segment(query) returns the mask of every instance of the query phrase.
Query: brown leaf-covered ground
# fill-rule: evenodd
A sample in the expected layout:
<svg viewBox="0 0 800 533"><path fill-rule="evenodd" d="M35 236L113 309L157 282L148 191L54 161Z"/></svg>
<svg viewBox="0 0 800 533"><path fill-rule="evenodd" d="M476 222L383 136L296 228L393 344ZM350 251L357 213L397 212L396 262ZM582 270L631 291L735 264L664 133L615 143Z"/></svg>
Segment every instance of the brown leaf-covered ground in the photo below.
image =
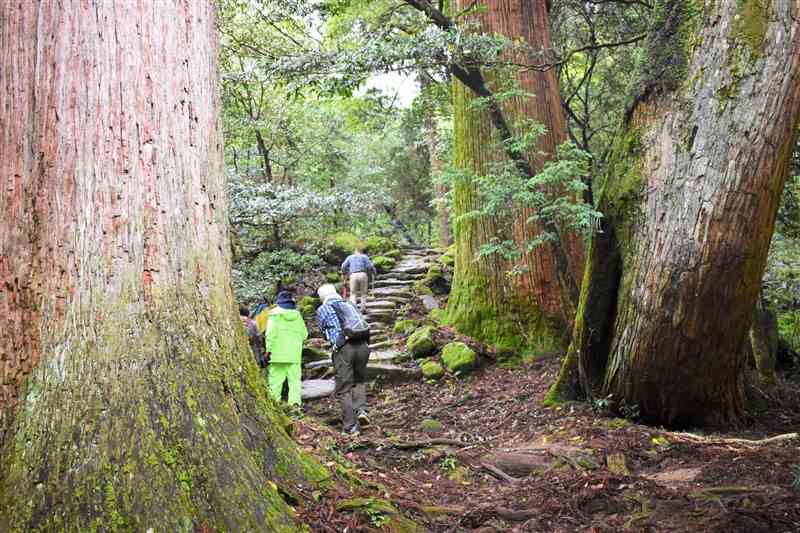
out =
<svg viewBox="0 0 800 533"><path fill-rule="evenodd" d="M791 487L800 477L800 442L795 438L758 446L724 439L761 439L800 430L800 385L786 380L759 397L759 407L743 427L719 433L688 435L640 425L596 411L586 403L567 404L557 408L542 408L542 400L558 369L558 358L552 357L511 370L489 365L466 378L448 378L438 383L374 384L369 394L372 422L357 439L339 436L338 405L333 397L305 404L306 417L295 424L295 436L302 447L320 457L339 478L337 488L326 491L300 491L297 507L301 518L315 531L387 531L391 524L385 512L345 509L341 503L358 496L387 498L424 531L479 531L606 532L631 531L800 532L800 487ZM422 430L425 418L441 422L441 429Z"/></svg>

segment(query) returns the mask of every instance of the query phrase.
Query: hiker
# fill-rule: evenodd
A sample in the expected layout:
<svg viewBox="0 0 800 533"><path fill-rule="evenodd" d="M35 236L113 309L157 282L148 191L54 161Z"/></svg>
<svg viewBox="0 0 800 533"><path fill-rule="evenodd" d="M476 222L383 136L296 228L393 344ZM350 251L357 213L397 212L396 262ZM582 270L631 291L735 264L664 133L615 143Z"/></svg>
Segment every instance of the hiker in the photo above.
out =
<svg viewBox="0 0 800 533"><path fill-rule="evenodd" d="M256 324L258 328L259 333L263 336L265 332L268 315L271 308L268 304L262 302L257 305L252 311L250 317Z"/></svg>
<svg viewBox="0 0 800 533"><path fill-rule="evenodd" d="M276 305L269 313L266 328L265 338L268 361L268 384L271 395L275 400L280 401L284 382L288 380L288 405L301 406L301 366L303 343L308 336L308 332L301 313L296 309L296 304L291 294L287 291L280 291L277 296Z"/></svg>
<svg viewBox="0 0 800 533"><path fill-rule="evenodd" d="M354 304L341 298L332 284L324 284L317 291L322 304L317 310L316 315L320 329L332 347L332 356L335 372L335 391L340 400L343 423L343 434L350 436L360 435L361 425L369 423L366 402L366 369L370 354L369 341L369 326Z"/></svg>
<svg viewBox="0 0 800 533"><path fill-rule="evenodd" d="M349 277L350 300L354 305L358 305L358 301L359 296L361 300L360 308L362 313L366 311L366 304L367 294L371 282L374 282L376 271L375 267L368 256L363 253L362 247L356 247L353 254L347 257L340 267L345 277Z"/></svg>
<svg viewBox="0 0 800 533"><path fill-rule="evenodd" d="M240 318L246 330L251 349L260 368L265 368L266 364L264 358L264 341L255 322L249 316L250 312L248 307L244 305L240 305L239 308Z"/></svg>

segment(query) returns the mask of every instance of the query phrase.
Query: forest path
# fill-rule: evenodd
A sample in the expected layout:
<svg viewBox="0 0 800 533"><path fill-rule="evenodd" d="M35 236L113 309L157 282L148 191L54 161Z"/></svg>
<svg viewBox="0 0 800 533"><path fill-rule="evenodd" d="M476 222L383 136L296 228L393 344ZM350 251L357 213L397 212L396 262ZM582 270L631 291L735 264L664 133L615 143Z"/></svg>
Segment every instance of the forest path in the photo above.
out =
<svg viewBox="0 0 800 533"><path fill-rule="evenodd" d="M800 383L787 381L781 391L783 405L773 405L761 412L752 427L696 437L639 424L594 410L589 403L572 403L553 408L542 407L542 401L560 366L558 357L529 362L511 370L489 365L465 377L448 376L437 382L373 383L368 394L371 422L357 439L340 436L339 406L335 396L305 403L306 417L298 422L295 435L301 446L356 475L364 482L350 493L334 495L320 501L313 512L330 517L323 528L312 526L312 531L380 531L373 515L339 511L337 505L343 498L383 496L412 516L428 531L447 532L477 531L574 532L666 531L741 532L800 532L800 487L791 487L797 475L800 440L794 439L753 446L729 438L759 439L800 429Z"/></svg>
<svg viewBox="0 0 800 533"><path fill-rule="evenodd" d="M438 259L439 253L432 248L414 247L401 248L402 256L395 266L386 272L376 276L375 282L369 293L366 308L366 317L370 325L371 334L370 343L371 352L367 372L368 379L386 381L394 383L421 379L421 372L417 364L413 362L405 351L400 339L394 335L392 329L401 309L415 298L414 284L423 278L432 264ZM307 379L303 381L303 400L311 400L331 395L334 391L333 368L332 358L304 364L304 374L317 373L324 368L321 379Z"/></svg>

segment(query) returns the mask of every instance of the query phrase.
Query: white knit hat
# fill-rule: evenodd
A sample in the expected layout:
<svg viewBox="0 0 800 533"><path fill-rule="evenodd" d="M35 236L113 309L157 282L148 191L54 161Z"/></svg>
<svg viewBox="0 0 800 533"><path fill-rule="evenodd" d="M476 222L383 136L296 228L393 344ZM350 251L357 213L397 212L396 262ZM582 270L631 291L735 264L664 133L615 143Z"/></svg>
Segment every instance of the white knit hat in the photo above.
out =
<svg viewBox="0 0 800 533"><path fill-rule="evenodd" d="M323 303L329 298L333 296L338 296L338 293L334 285L330 284L325 284L320 286L317 292L320 299Z"/></svg>

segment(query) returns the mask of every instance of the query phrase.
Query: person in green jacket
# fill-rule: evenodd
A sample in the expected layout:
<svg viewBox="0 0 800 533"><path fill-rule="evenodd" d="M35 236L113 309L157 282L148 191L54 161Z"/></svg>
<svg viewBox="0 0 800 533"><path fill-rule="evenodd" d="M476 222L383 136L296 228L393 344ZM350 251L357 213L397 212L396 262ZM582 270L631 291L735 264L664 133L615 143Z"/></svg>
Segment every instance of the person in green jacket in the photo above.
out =
<svg viewBox="0 0 800 533"><path fill-rule="evenodd" d="M308 335L307 329L301 314L296 308L296 304L291 294L286 291L281 291L277 298L277 306L269 312L265 335L266 350L269 358L268 383L271 395L276 400L280 401L284 382L288 380L289 393L288 398L289 405L301 405L301 363L303 344Z"/></svg>

